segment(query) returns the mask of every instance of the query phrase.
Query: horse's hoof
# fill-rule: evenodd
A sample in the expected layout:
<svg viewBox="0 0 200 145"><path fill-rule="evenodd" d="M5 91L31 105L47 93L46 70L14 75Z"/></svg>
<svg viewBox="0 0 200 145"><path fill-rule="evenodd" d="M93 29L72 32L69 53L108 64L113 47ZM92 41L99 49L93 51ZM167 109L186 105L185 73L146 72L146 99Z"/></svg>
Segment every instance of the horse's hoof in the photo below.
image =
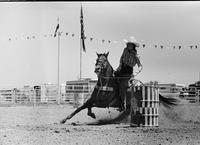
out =
<svg viewBox="0 0 200 145"><path fill-rule="evenodd" d="M87 114L94 119L96 119L96 117L94 113L89 113L91 114Z"/></svg>

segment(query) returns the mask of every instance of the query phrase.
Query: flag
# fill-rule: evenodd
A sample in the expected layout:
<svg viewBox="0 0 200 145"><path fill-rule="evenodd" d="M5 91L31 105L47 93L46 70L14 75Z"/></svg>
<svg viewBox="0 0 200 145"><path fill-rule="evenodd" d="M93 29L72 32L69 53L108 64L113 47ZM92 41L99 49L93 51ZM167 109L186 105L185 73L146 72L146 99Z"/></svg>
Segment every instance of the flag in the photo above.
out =
<svg viewBox="0 0 200 145"><path fill-rule="evenodd" d="M81 12L80 16L81 30L81 37L83 50L85 52L86 51L85 47L84 38L85 40L84 29L83 19L83 15L82 4L81 7Z"/></svg>
<svg viewBox="0 0 200 145"><path fill-rule="evenodd" d="M57 33L57 32L59 28L59 24L58 22L54 35L55 38Z"/></svg>

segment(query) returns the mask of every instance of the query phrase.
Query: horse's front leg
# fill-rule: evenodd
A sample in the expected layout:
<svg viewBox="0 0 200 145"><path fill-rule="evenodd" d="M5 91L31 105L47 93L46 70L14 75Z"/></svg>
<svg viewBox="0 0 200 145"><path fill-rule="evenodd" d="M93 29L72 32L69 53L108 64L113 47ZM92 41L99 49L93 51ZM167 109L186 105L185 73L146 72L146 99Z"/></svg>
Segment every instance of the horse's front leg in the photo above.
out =
<svg viewBox="0 0 200 145"><path fill-rule="evenodd" d="M95 119L96 119L96 117L94 113L92 113L92 107L88 107L88 111L87 115Z"/></svg>
<svg viewBox="0 0 200 145"><path fill-rule="evenodd" d="M88 104L84 103L83 105L79 107L73 112L65 118L60 121L61 124L63 124L68 120L70 119L76 114L82 110L86 108L87 108Z"/></svg>

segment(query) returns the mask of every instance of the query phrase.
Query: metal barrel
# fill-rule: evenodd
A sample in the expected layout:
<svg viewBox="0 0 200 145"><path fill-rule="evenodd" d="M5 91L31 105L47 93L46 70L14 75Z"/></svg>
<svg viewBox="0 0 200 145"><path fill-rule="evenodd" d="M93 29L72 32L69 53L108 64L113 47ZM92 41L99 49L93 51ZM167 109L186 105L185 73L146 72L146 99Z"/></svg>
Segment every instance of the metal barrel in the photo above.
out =
<svg viewBox="0 0 200 145"><path fill-rule="evenodd" d="M135 124L147 127L148 126L158 126L159 110L159 89L157 86L153 85L144 85L140 86L133 86L131 89L131 121L130 123L135 125Z"/></svg>

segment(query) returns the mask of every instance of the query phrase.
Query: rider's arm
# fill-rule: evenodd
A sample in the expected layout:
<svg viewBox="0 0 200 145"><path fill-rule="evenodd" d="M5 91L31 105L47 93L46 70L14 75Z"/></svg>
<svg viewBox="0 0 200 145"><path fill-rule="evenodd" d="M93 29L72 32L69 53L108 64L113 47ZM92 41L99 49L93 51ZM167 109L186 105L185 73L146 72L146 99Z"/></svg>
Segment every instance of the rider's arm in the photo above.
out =
<svg viewBox="0 0 200 145"><path fill-rule="evenodd" d="M139 66L137 67L141 67L141 63L137 55L136 56L136 64Z"/></svg>
<svg viewBox="0 0 200 145"><path fill-rule="evenodd" d="M122 55L120 59L120 63L121 65L125 56L125 54L126 48L124 48Z"/></svg>

